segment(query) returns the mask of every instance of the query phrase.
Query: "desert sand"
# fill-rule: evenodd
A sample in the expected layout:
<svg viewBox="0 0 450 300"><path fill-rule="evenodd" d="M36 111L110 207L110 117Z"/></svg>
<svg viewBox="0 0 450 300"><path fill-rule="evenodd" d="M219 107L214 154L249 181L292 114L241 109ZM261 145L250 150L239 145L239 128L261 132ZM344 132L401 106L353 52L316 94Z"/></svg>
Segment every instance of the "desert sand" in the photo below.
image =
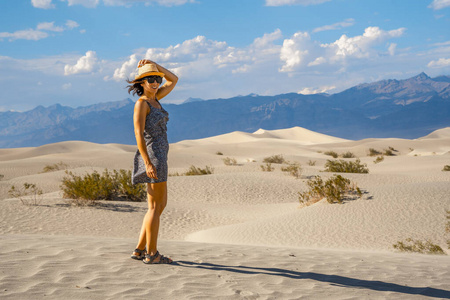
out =
<svg viewBox="0 0 450 300"><path fill-rule="evenodd" d="M94 207L75 207L62 197L60 186L65 170L43 173L44 166L65 162L68 170L81 175L94 170L131 169L136 146L113 144L104 145L77 141L63 142L37 147L0 150L0 215L0 299L137 299L143 297L154 299L450 299L450 259L448 255L429 255L398 252L392 245L408 238L431 241L439 245L450 255L446 242L450 237L445 231L446 210L450 210L450 173L441 170L450 163L450 128L441 129L419 139L369 139L354 141L336 138L297 127L282 130L259 130L253 133L236 132L203 139L183 141L169 145L169 173L182 173L192 165L199 167L213 166L214 174L201 176L170 176L168 180L168 206L162 216L159 247L161 252L175 260L173 265L147 265L129 258L136 244L142 220L147 208L146 202L102 201ZM342 204L330 204L324 199L310 206L301 206L298 200L298 192L307 190L306 180L312 176L331 177L333 173L323 172L325 162L330 158L325 151L341 153L350 151L367 164L369 174L340 174L356 183L364 192L362 199L348 199ZM12 185L19 186L25 183L34 183L45 192L37 206L28 206L9 196L8 191ZM262 172L261 166L265 157L280 154L289 162L299 162L302 167L302 177L297 179L282 171L280 164L273 164L274 172ZM368 156L369 147L382 151L389 147L395 148L395 156L386 156L382 162L374 164L375 157ZM237 166L226 166L222 160L227 157L237 159Z"/></svg>

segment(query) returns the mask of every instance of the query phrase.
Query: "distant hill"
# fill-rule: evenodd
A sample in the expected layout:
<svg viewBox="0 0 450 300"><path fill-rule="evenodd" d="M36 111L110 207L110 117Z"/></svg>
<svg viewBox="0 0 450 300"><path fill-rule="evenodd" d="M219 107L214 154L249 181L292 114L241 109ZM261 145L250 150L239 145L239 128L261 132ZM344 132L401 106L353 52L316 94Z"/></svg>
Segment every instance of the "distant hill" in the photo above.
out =
<svg viewBox="0 0 450 300"><path fill-rule="evenodd" d="M372 83L361 84L336 94L323 94L305 95L293 93L270 96L261 96L254 94L226 99L215 99L211 100L193 99L182 104L162 104L171 116L168 125L170 142L208 137L235 131L254 132L261 128L268 130L288 128L298 126L325 134L347 139L359 139L371 137L384 138L388 137L413 138L424 136L437 129L450 126L450 76L429 77L424 72L414 77L404 80L384 80ZM104 103L78 108L65 107L58 104L46 108L41 106L26 112L0 112L0 148L32 146L70 140L79 140L100 143L135 144L132 118L134 103L130 98L122 101Z"/></svg>

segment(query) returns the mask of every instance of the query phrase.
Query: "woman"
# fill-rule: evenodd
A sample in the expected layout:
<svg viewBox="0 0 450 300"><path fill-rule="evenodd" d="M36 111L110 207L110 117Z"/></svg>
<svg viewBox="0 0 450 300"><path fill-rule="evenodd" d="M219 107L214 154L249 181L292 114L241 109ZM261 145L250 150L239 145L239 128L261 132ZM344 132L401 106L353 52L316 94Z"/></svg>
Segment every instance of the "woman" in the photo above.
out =
<svg viewBox="0 0 450 300"><path fill-rule="evenodd" d="M137 246L131 257L138 260L142 259L145 264L165 264L172 263L172 259L162 256L157 249L157 241L160 221L160 217L167 203L167 156L169 147L166 124L168 120L168 112L163 109L159 101L172 91L178 80L177 76L161 66L150 60L141 60L138 64L138 74L133 81L129 81L128 91L141 97L135 104L133 120L136 140L138 148L134 160L134 167L132 177L133 184L146 183L147 187L148 210L143 221ZM164 77L166 80L165 84L160 86Z"/></svg>

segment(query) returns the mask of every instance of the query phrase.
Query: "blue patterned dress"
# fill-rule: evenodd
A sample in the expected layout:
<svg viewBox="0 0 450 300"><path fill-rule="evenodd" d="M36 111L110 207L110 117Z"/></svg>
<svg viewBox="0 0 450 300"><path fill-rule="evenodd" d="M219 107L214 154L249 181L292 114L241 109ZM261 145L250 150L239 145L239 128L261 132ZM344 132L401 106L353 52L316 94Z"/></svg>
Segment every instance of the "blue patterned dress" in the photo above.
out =
<svg viewBox="0 0 450 300"><path fill-rule="evenodd" d="M134 166L132 176L132 184L143 183L158 183L167 181L168 169L167 161L168 155L169 145L167 137L167 127L166 125L169 119L169 113L163 108L157 108L152 106L147 102L150 107L150 112L146 117L144 131L144 138L151 163L155 166L156 170L157 180L149 177L147 175L144 161L138 149L134 158Z"/></svg>

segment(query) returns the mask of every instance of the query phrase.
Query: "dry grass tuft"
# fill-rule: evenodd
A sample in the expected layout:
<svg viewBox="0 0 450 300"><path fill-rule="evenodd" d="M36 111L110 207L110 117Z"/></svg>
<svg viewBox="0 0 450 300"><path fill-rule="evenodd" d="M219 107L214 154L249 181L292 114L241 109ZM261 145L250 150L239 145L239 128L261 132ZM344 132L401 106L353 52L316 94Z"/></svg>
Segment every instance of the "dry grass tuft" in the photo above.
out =
<svg viewBox="0 0 450 300"><path fill-rule="evenodd" d="M25 183L24 182L23 187L17 188L13 185L8 192L8 194L12 197L20 200L23 205L31 206L35 206L39 205L42 199L42 195L43 193L41 189L36 186L36 184L30 183Z"/></svg>

